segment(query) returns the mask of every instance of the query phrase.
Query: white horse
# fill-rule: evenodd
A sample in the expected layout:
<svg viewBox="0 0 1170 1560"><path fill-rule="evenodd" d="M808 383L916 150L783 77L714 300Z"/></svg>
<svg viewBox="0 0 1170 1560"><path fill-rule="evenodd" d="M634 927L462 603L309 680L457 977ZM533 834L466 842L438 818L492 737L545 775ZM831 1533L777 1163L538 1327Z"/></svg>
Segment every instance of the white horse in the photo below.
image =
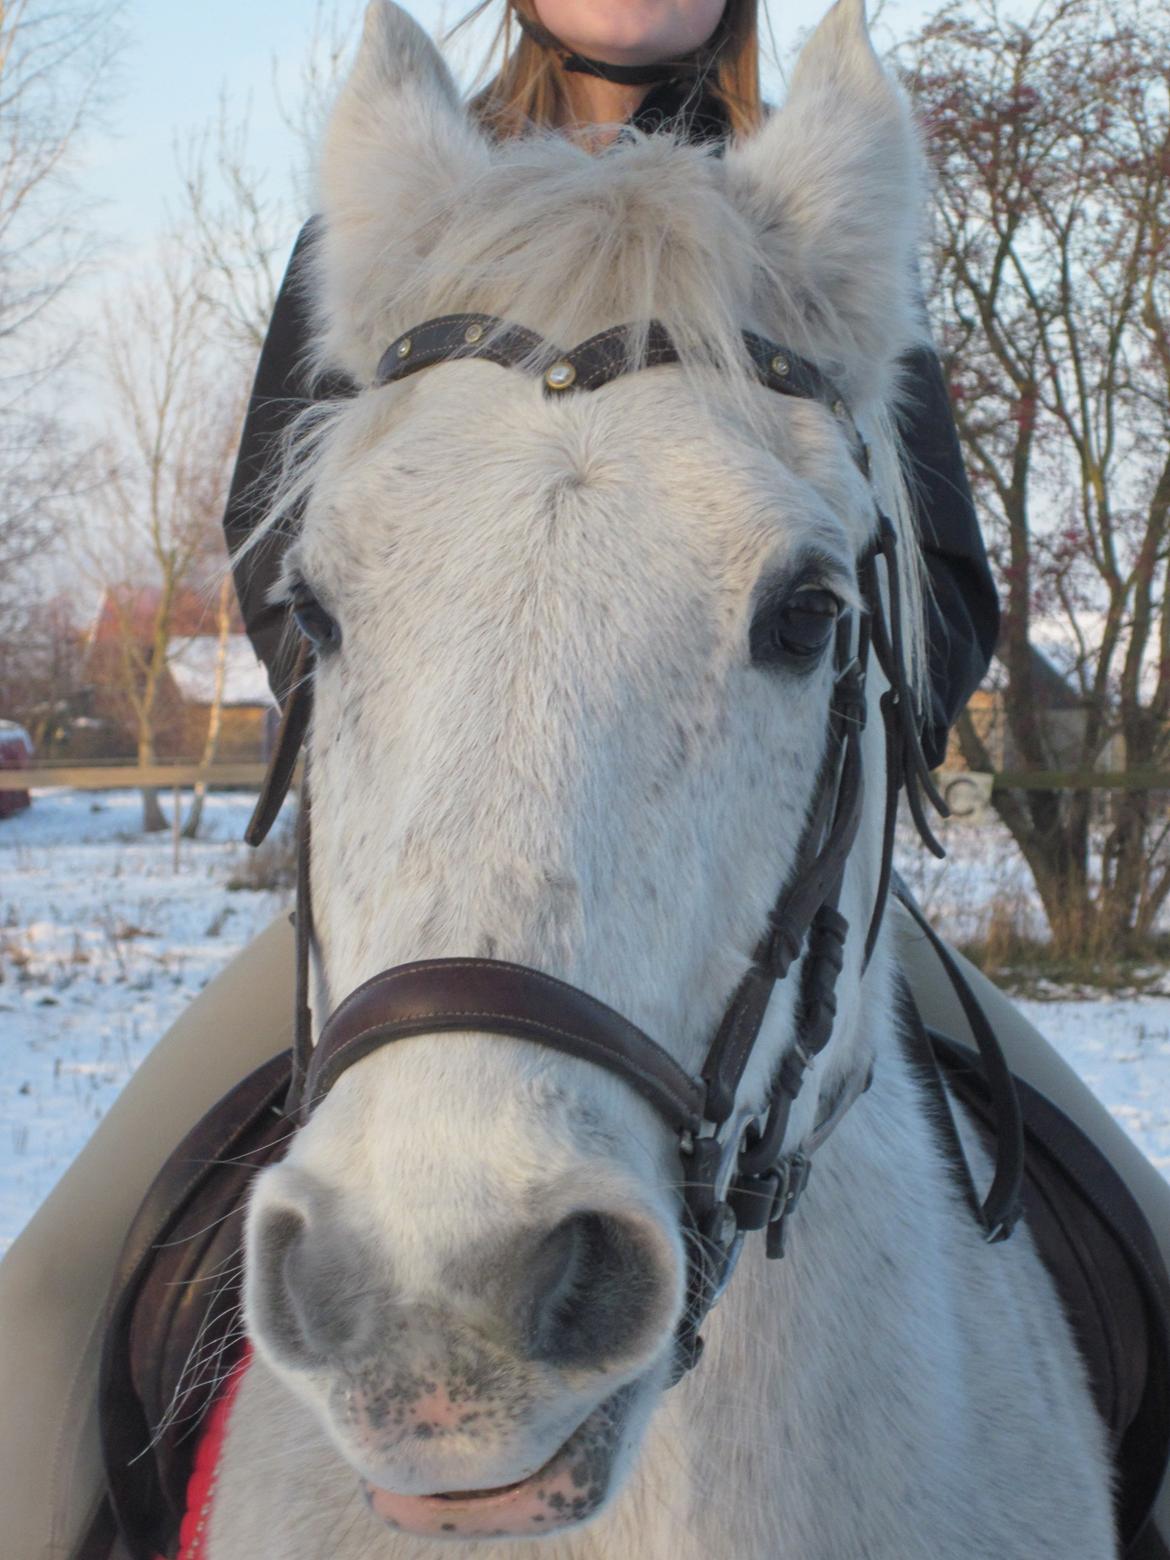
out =
<svg viewBox="0 0 1170 1560"><path fill-rule="evenodd" d="M872 446L877 493L907 535L892 428L897 356L922 337L911 274L924 181L912 118L869 46L860 0L840 0L803 52L786 107L728 154L632 135L597 157L554 135L491 145L469 120L435 48L403 11L373 0L356 66L331 119L320 170L319 359L369 388L316 416L285 495L309 495L286 583L339 625L341 645L319 659L311 740L316 1013L325 1013L375 971L412 959L464 954L513 960L564 978L629 1016L693 1073L792 865L824 751L833 657L752 664L751 625L804 589L856 604L856 560L875 528L874 493L851 459L843 423L818 403L770 394L744 369L740 330L747 326L814 360L834 379ZM231 1419L210 1521L210 1560L413 1560L454 1539L485 1560L543 1552L573 1560L1102 1560L1116 1553L1105 1442L1067 1324L1027 1233L986 1245L954 1185L923 1095L899 1046L887 957L862 968L861 947L876 885L883 760L879 720L865 734L866 807L840 902L851 924L837 1024L794 1110L789 1140L801 1142L837 1083L875 1059L875 1083L820 1152L783 1261L767 1264L755 1236L707 1327L706 1356L677 1387L666 1385L685 1281L676 1144L648 1104L612 1073L519 1039L472 1033L425 1035L380 1050L346 1072L277 1165L259 1176L249 1213L246 1319L256 1350ZM683 346L683 363L630 373L594 393L548 397L538 378L484 361L448 362L379 389L374 367L392 339L427 317L466 309L511 319L566 347L611 324L658 318ZM778 986L740 1098L758 1104L793 1035L795 980Z"/></svg>

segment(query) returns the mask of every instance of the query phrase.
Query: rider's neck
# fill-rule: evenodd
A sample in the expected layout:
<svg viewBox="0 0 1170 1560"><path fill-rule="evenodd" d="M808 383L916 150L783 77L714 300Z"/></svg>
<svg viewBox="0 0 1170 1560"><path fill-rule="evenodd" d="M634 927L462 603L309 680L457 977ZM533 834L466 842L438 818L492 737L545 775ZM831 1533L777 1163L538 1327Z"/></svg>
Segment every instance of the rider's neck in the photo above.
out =
<svg viewBox="0 0 1170 1560"><path fill-rule="evenodd" d="M569 107L569 122L564 126L565 133L589 150L599 149L612 142L623 124L635 113L652 88L649 84L628 85L611 82L601 77L582 72L564 75Z"/></svg>

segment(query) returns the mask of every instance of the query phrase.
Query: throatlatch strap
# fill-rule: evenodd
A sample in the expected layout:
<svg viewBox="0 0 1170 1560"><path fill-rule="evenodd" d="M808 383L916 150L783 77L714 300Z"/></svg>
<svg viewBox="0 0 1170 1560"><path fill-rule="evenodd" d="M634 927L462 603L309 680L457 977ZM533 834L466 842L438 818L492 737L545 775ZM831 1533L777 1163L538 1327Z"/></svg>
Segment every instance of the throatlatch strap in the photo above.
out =
<svg viewBox="0 0 1170 1560"><path fill-rule="evenodd" d="M270 832L291 786L298 758L307 730L312 708L312 646L308 640L302 640L299 648L291 687L284 709L272 757L254 810L244 834L245 843L253 847L259 846Z"/></svg>
<svg viewBox="0 0 1170 1560"><path fill-rule="evenodd" d="M297 826L296 907L294 916L295 938L295 1001L290 1083L285 1103L285 1113L290 1116L298 1112L302 1102L313 1051L312 1017L310 994L313 929L311 886L311 805L307 768L301 790Z"/></svg>
<svg viewBox="0 0 1170 1560"><path fill-rule="evenodd" d="M898 718L897 727L900 733L899 768L913 820L920 839L937 858L942 859L947 852L931 831L923 803L924 796L941 818L949 817L950 808L935 786L922 749L921 736L915 714L915 702L906 666L900 580L898 570L896 529L888 516L880 512L876 553L885 563L890 604L888 633L883 614L875 614L873 624L873 643L880 664L894 693L893 705Z"/></svg>
<svg viewBox="0 0 1170 1560"><path fill-rule="evenodd" d="M981 1203L962 1150L943 1082L918 1012L907 989L905 995L915 1053L928 1077L933 1073L944 1110L943 1124L962 1169L972 1207L989 1243L1009 1237L1019 1217L1024 1174L1025 1145L1022 1114L1015 1081L999 1043L973 991L950 952L907 894L897 893L897 897L932 946L963 1009L979 1052L994 1112L996 1147L994 1178L986 1196Z"/></svg>

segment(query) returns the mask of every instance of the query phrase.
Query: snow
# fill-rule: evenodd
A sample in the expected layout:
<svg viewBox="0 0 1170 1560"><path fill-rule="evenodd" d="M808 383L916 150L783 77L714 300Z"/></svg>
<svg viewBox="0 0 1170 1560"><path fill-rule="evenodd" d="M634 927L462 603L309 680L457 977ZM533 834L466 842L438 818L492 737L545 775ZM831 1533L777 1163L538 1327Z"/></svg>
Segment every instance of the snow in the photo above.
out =
<svg viewBox="0 0 1170 1560"><path fill-rule="evenodd" d="M897 840L897 868L918 904L941 935L959 946L985 940L995 921L1012 920L1021 935L1043 940L1046 934L1045 920L1025 860L997 815L988 808L977 825L931 818L931 827L948 854L940 861L925 849L907 818L900 819Z"/></svg>
<svg viewBox="0 0 1170 1560"><path fill-rule="evenodd" d="M1170 1180L1170 968L1142 972L1148 981L1140 994L1117 995L1090 988L1073 990L1032 982L1033 996L1015 1003L1105 1104L1153 1164ZM899 870L934 927L953 944L985 940L995 921L1012 923L1021 935L1043 940L1046 924L1027 868L1009 833L993 812L977 825L942 823L935 829L948 854L942 862L929 855L905 822L899 827Z"/></svg>
<svg viewBox="0 0 1170 1560"><path fill-rule="evenodd" d="M168 668L183 698L192 703L209 705L213 702L219 639L213 635L199 635L194 637L172 640L168 648ZM225 652L223 704L227 706L267 706L274 703L265 668L256 655L246 634L228 636Z"/></svg>
<svg viewBox="0 0 1170 1560"><path fill-rule="evenodd" d="M40 791L27 811L0 822L0 1244L3 1252L82 1146L137 1064L186 1004L285 904L287 893L227 886L251 866L241 836L255 797L214 791L207 796L200 840L180 842L179 873L174 872L172 835L142 835L140 793Z"/></svg>
<svg viewBox="0 0 1170 1560"><path fill-rule="evenodd" d="M171 835L142 835L138 793L37 792L31 810L0 822L0 1253L5 1249L81 1147L136 1065L185 1005L287 903L287 890L228 885L249 873L250 853L239 841L254 798L219 792L207 796L202 839L181 843L179 871L174 872ZM1019 1005L1093 1088L1152 1161L1170 1178L1170 970L1163 989L1133 997L1052 991L1052 1000L1029 1000ZM1040 936L1044 930L1025 866L993 816L979 826L942 826L950 857L941 864L929 858L908 830L900 836L900 869L936 925L952 940L965 941L985 935L993 915L1010 915Z"/></svg>

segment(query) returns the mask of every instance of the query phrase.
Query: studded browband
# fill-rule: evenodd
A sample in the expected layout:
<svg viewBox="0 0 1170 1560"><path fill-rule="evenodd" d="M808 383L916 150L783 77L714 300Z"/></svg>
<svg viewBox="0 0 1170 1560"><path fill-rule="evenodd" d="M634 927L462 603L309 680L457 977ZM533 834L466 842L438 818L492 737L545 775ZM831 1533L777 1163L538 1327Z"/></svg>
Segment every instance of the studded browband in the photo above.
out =
<svg viewBox="0 0 1170 1560"><path fill-rule="evenodd" d="M487 314L469 312L436 317L400 335L383 354L375 371L374 386L390 385L435 364L466 359L480 359L513 369L526 369L542 377L545 394L553 399L567 391L595 391L636 370L679 363L683 357L664 325L656 320L640 331L630 324L608 328L563 351L532 330ZM844 399L828 377L812 362L748 329L740 332L750 365L762 386L792 397L816 402L827 408L847 432L854 457L867 477L869 473L869 454Z"/></svg>

